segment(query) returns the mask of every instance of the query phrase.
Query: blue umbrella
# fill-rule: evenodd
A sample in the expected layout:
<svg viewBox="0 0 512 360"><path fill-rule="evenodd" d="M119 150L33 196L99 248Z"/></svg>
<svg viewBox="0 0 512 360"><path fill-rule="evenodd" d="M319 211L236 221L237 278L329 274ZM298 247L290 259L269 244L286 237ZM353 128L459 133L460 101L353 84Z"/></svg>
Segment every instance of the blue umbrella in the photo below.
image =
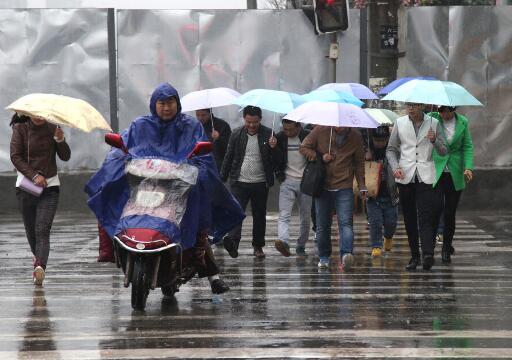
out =
<svg viewBox="0 0 512 360"><path fill-rule="evenodd" d="M405 83L389 93L381 100L391 100L405 102L437 105L452 106L483 106L481 102L474 97L465 89L461 86L453 82L436 80L419 80L415 79Z"/></svg>
<svg viewBox="0 0 512 360"><path fill-rule="evenodd" d="M298 106L306 102L299 94L283 91L263 89L255 89L247 92L234 100L232 103L244 107L250 105L259 107L263 109L278 113L285 114L291 111Z"/></svg>
<svg viewBox="0 0 512 360"><path fill-rule="evenodd" d="M438 80L434 77L405 77L394 80L390 83L380 90L377 94L380 95L385 95L389 93L398 87L404 84L409 81L417 79L420 80Z"/></svg>
<svg viewBox="0 0 512 360"><path fill-rule="evenodd" d="M363 102L353 95L349 93L341 91L329 90L315 90L301 96L307 101L322 101L326 102L347 103L355 105L361 107L365 104Z"/></svg>

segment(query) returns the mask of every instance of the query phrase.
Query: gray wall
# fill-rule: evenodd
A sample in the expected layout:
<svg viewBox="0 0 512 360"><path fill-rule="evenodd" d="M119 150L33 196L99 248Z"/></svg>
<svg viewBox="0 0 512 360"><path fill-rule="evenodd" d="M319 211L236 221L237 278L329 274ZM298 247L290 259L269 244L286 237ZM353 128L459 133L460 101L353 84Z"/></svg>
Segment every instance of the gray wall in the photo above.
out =
<svg viewBox="0 0 512 360"><path fill-rule="evenodd" d="M411 76L430 75L442 80L453 81L462 85L481 101L485 107L461 107L459 111L469 117L475 149L475 164L478 169L512 169L512 110L510 106L510 100L512 93L512 7L462 6L452 7L420 7L407 10L406 58L401 65L401 76Z"/></svg>
<svg viewBox="0 0 512 360"><path fill-rule="evenodd" d="M16 10L0 9L0 81L2 88L0 95L0 166L0 172L12 171L13 167L9 158L9 146L11 131L8 125L12 113L3 108L18 98L29 93L41 92L54 93L80 98L92 103L108 120L109 102L107 24L107 10L73 9L20 9ZM63 171L86 169L93 169L99 167L108 148L104 144L100 131L87 134L65 128L66 136L72 147L73 156L70 162L58 164Z"/></svg>
<svg viewBox="0 0 512 360"><path fill-rule="evenodd" d="M121 129L126 128L135 117L148 112L148 99L156 84L167 81L174 85L182 96L191 91L221 86L232 88L242 93L255 88L265 88L305 93L327 82L328 61L325 57L329 44L328 38L324 36L315 36L311 25L301 10L214 10L210 11L188 10L118 10L119 115ZM351 11L352 30L340 38L342 53L338 63L338 81L359 82L359 11ZM215 113L229 121L233 127L241 125L241 118L236 106L215 109ZM264 124L272 123L273 113L265 113Z"/></svg>
<svg viewBox="0 0 512 360"><path fill-rule="evenodd" d="M149 96L158 83L168 81L177 87L182 96L190 91L211 87L227 86L242 92L259 87L299 92L307 92L326 82L328 74L328 37L314 35L312 26L301 10L274 11L270 10L119 10L117 12L117 44L119 119L120 129L126 128L135 117L148 113ZM51 92L81 98L91 103L108 119L110 114L107 9L0 9L0 83L4 84L0 96L0 150L0 176L1 210L16 209L14 190L15 176L9 158L10 130L7 122L11 114L3 108L19 97L32 92ZM87 134L65 129L72 151L72 159L66 163L59 163L62 184L61 191L61 209L86 209L83 186L93 171L99 167L108 149L104 144L101 131ZM359 10L351 10L351 30L340 36L341 57L338 61L337 74L339 82L359 82ZM241 124L239 111L233 106L220 109L215 114L225 117L234 127ZM265 123L270 124L273 114L265 113ZM276 200L272 197L271 205L274 209Z"/></svg>

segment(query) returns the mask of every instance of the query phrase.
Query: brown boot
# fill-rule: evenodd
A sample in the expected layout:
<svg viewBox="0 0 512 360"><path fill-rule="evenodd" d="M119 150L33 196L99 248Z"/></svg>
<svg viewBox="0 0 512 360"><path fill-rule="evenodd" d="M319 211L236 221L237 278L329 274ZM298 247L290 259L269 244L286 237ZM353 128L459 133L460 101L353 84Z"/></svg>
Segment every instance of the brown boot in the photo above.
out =
<svg viewBox="0 0 512 360"><path fill-rule="evenodd" d="M254 256L257 258L265 258L265 253L263 251L262 247L254 247Z"/></svg>

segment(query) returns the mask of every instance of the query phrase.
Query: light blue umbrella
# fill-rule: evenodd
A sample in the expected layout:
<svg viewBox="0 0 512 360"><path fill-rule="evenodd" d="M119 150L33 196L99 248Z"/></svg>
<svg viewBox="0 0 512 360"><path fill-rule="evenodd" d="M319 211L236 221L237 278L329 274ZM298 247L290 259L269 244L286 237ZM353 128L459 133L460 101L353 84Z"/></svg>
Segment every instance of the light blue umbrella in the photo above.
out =
<svg viewBox="0 0 512 360"><path fill-rule="evenodd" d="M322 101L326 102L347 103L355 105L361 107L365 104L363 102L353 95L349 93L341 91L329 90L314 90L301 96L307 101Z"/></svg>
<svg viewBox="0 0 512 360"><path fill-rule="evenodd" d="M453 82L436 80L412 80L400 86L381 99L384 100L391 100L405 102L437 105L452 106L482 106L484 105L461 86Z"/></svg>
<svg viewBox="0 0 512 360"><path fill-rule="evenodd" d="M380 95L385 95L389 93L405 83L415 79L422 80L438 80L434 77L405 77L394 80L390 83L381 89L377 94Z"/></svg>
<svg viewBox="0 0 512 360"><path fill-rule="evenodd" d="M283 91L263 89L255 89L247 92L234 100L233 103L242 107L250 105L259 107L263 109L278 113L285 114L291 111L298 106L306 102L299 94Z"/></svg>

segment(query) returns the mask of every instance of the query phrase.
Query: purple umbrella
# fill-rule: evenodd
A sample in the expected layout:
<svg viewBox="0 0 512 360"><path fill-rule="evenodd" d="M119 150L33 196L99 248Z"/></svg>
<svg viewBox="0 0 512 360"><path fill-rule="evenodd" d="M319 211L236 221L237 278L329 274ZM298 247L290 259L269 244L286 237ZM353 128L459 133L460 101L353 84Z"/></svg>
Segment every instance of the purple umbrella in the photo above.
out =
<svg viewBox="0 0 512 360"><path fill-rule="evenodd" d="M359 99L378 99L378 96L372 92L369 88L361 84L357 83L330 83L323 85L315 90L332 90L337 91L346 92L353 95Z"/></svg>
<svg viewBox="0 0 512 360"><path fill-rule="evenodd" d="M438 80L434 77L404 77L395 80L390 83L383 88L378 92L378 95L385 95L389 93L398 87L409 81L417 79L418 80Z"/></svg>

